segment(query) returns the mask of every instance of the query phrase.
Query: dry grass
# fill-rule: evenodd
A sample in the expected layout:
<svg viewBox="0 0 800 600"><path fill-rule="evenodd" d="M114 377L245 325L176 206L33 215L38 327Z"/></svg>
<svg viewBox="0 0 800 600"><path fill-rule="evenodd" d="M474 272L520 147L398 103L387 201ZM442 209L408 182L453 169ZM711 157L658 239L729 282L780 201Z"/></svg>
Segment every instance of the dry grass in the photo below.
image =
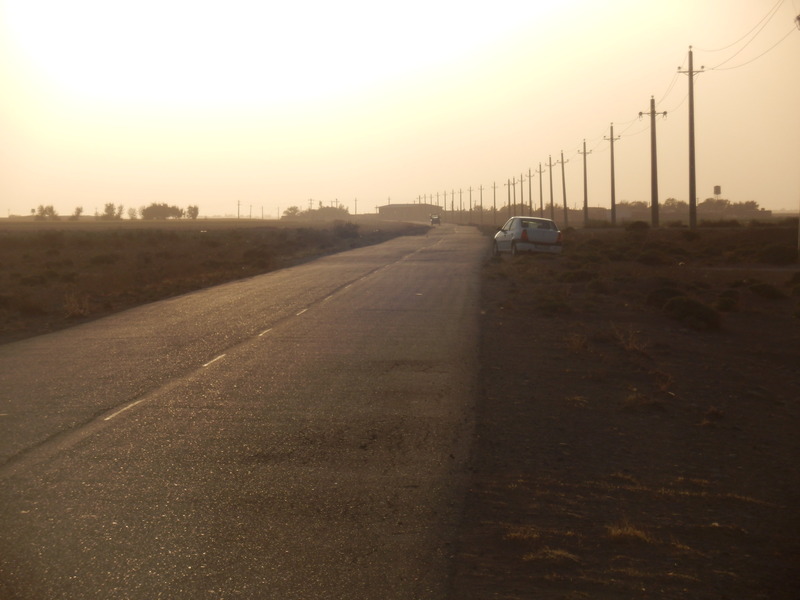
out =
<svg viewBox="0 0 800 600"><path fill-rule="evenodd" d="M613 337L616 341L625 351L638 353L647 356L648 342L642 338L641 332L636 330L630 325L626 327L621 326L611 323L611 329Z"/></svg>
<svg viewBox="0 0 800 600"><path fill-rule="evenodd" d="M510 540L517 540L526 541L538 539L541 537L541 533L534 527L530 525L514 525L509 527L503 539Z"/></svg>
<svg viewBox="0 0 800 600"><path fill-rule="evenodd" d="M633 541L638 541L650 544L656 543L653 537L641 528L631 524L627 519L623 521L606 526L609 538L615 541L620 541L624 542Z"/></svg>
<svg viewBox="0 0 800 600"><path fill-rule="evenodd" d="M570 562L579 563L580 559L578 556L564 549L555 549L548 547L544 547L537 551L524 554L522 558L523 561L542 561L559 563L564 562Z"/></svg>

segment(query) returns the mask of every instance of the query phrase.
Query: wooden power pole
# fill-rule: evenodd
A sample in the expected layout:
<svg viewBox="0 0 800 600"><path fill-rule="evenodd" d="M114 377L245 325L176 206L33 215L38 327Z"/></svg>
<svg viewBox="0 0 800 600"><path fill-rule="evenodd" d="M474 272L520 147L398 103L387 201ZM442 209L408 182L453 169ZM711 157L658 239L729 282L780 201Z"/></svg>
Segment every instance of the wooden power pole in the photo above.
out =
<svg viewBox="0 0 800 600"><path fill-rule="evenodd" d="M653 227L659 227L659 211L658 188L657 163L656 128L656 116L659 115L666 117L667 112L656 113L654 97L651 96L650 105L650 111L646 113L639 112L640 120L643 115L650 115L651 142L651 223Z"/></svg>
<svg viewBox="0 0 800 600"><path fill-rule="evenodd" d="M552 157L550 154L547 165L549 169L550 206L550 212L551 220L555 220L555 212L553 200L552 170L554 163L552 163Z"/></svg>
<svg viewBox="0 0 800 600"><path fill-rule="evenodd" d="M563 149L560 154L561 158L557 163L561 165L562 183L562 190L564 213L564 227L568 226L568 209L566 189L565 182L565 169L564 165L570 160L564 160L563 153Z"/></svg>
<svg viewBox="0 0 800 600"><path fill-rule="evenodd" d="M615 173L614 150L614 141L620 139L619 137L615 138L614 136L613 123L611 123L610 130L610 137L604 138L610 141L611 188L611 220L612 226L616 224L616 212L615 189Z"/></svg>
<svg viewBox="0 0 800 600"><path fill-rule="evenodd" d="M695 229L697 224L697 207L696 184L695 153L695 136L694 113L694 82L693 55L692 48L690 45L688 55L688 71L679 71L679 73L688 74L689 84L688 98L689 106L689 203L689 221L690 229Z"/></svg>
<svg viewBox="0 0 800 600"><path fill-rule="evenodd" d="M532 217L533 213L532 197L531 186L532 175L531 168L529 168L528 176L529 190L529 212Z"/></svg>
<svg viewBox="0 0 800 600"><path fill-rule="evenodd" d="M540 218L544 216L543 200L543 177L542 179L543 171L542 164L540 161L537 172L539 175L540 200L539 214Z"/></svg>
<svg viewBox="0 0 800 600"><path fill-rule="evenodd" d="M584 227L588 227L589 221L588 196L587 171L587 162L586 155L592 152L586 150L586 142L584 138L583 143L583 150L578 152L583 155L583 183L584 201L583 205Z"/></svg>

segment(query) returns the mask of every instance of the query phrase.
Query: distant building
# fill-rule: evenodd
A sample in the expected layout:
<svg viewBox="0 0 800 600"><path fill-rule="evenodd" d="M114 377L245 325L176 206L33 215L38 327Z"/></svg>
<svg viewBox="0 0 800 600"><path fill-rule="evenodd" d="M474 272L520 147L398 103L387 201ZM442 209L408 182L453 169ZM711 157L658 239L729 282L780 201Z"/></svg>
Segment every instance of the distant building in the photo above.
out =
<svg viewBox="0 0 800 600"><path fill-rule="evenodd" d="M437 214L442 216L445 210L441 207L436 205L419 203L421 204L391 204L378 207L378 214L380 218L388 220L417 221L428 221L431 215Z"/></svg>

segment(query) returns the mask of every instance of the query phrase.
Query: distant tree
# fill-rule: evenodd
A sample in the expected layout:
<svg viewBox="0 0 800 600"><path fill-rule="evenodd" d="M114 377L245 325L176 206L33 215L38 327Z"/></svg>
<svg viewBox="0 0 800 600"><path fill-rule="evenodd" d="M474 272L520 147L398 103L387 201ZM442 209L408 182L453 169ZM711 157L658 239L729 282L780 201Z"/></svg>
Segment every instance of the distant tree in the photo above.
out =
<svg viewBox="0 0 800 600"><path fill-rule="evenodd" d="M349 216L349 211L344 207L321 207L316 211L308 211L305 216L328 219L337 219Z"/></svg>
<svg viewBox="0 0 800 600"><path fill-rule="evenodd" d="M138 211L134 208L129 208L127 211L128 218L131 220L136 220L138 216Z"/></svg>
<svg viewBox="0 0 800 600"><path fill-rule="evenodd" d="M39 205L36 210L34 218L37 220L43 220L47 219L54 220L59 220L59 216L52 205L45 206Z"/></svg>
<svg viewBox="0 0 800 600"><path fill-rule="evenodd" d="M669 210L688 210L689 206L687 202L678 200L674 198L667 198L663 204L663 208Z"/></svg>
<svg viewBox="0 0 800 600"><path fill-rule="evenodd" d="M112 203L106 203L104 207L104 211L99 218L103 220L114 220L116 217L116 206Z"/></svg>
<svg viewBox="0 0 800 600"><path fill-rule="evenodd" d="M619 205L626 206L626 205L632 208L647 208L648 206L646 202L642 201L623 201L618 203Z"/></svg>
<svg viewBox="0 0 800 600"><path fill-rule="evenodd" d="M69 218L69 220L75 221L79 220L83 212L83 207L79 206L77 207L76 207L73 213Z"/></svg>
<svg viewBox="0 0 800 600"><path fill-rule="evenodd" d="M283 217L287 218L291 218L299 216L300 212L301 212L298 206L292 206L283 211Z"/></svg>
<svg viewBox="0 0 800 600"><path fill-rule="evenodd" d="M197 219L199 215L199 207L196 205L189 205L186 210L186 217L193 220Z"/></svg>
<svg viewBox="0 0 800 600"><path fill-rule="evenodd" d="M730 201L726 199L707 198L698 204L698 209L719 210L724 210L730 206Z"/></svg>
<svg viewBox="0 0 800 600"><path fill-rule="evenodd" d="M176 206L170 206L164 203L154 203L141 209L141 218L145 220L154 220L177 219L182 218L184 214L183 210Z"/></svg>
<svg viewBox="0 0 800 600"><path fill-rule="evenodd" d="M124 209L123 205L121 204L117 206L115 218L118 220L121 220L123 215Z"/></svg>

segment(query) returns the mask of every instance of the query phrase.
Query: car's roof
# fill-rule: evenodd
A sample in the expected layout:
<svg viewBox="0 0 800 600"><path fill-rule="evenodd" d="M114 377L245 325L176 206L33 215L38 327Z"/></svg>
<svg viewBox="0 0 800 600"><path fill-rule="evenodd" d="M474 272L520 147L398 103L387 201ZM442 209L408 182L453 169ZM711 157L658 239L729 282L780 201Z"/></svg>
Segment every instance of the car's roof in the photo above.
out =
<svg viewBox="0 0 800 600"><path fill-rule="evenodd" d="M553 223L555 222L551 219L541 217L527 216L515 216L510 218L515 219L520 219L532 221L549 222Z"/></svg>

